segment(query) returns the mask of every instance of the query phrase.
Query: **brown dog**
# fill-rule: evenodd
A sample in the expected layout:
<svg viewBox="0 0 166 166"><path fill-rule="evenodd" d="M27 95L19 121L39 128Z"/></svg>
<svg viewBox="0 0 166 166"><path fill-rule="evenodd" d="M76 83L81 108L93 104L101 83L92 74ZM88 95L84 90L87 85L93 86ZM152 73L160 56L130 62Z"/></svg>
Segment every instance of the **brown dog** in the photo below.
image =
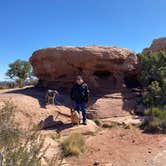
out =
<svg viewBox="0 0 166 166"><path fill-rule="evenodd" d="M58 91L54 90L48 90L46 96L47 105L48 104L55 104L55 97L59 94Z"/></svg>
<svg viewBox="0 0 166 166"><path fill-rule="evenodd" d="M81 121L80 115L75 109L71 109L71 121L73 125L77 124L78 126L80 123L80 119Z"/></svg>

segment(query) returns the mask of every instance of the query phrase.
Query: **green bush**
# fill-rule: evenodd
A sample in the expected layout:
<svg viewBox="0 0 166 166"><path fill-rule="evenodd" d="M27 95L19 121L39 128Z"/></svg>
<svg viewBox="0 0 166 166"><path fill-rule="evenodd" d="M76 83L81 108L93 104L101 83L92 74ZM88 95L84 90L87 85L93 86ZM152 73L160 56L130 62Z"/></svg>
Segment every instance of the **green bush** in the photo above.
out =
<svg viewBox="0 0 166 166"><path fill-rule="evenodd" d="M0 90L2 90L6 88L2 86L1 87L0 85Z"/></svg>
<svg viewBox="0 0 166 166"><path fill-rule="evenodd" d="M160 119L155 117L151 117L151 119L149 116L148 120L144 121L144 125L143 123L144 127L144 130L148 132L156 132L160 130L160 127L161 123Z"/></svg>
<svg viewBox="0 0 166 166"><path fill-rule="evenodd" d="M155 106L162 106L166 105L166 52L160 51L162 52L151 52L144 54L140 55L141 59L142 66L142 70L138 78L145 90L144 98L144 102L148 107Z"/></svg>
<svg viewBox="0 0 166 166"><path fill-rule="evenodd" d="M157 107L152 107L150 108L145 111L145 115L147 116L147 119L144 120L143 125L144 129L147 131L153 131L151 132L160 131L165 132L166 130L166 109Z"/></svg>
<svg viewBox="0 0 166 166"><path fill-rule="evenodd" d="M148 117L143 123L144 129L148 131L157 131L162 130L163 132L166 128L166 77L166 52L162 51L160 52L149 52L145 54L140 55L141 59L142 67L142 71L138 77L139 80L143 87L144 91L143 98L143 102L146 106L148 108L145 113Z"/></svg>
<svg viewBox="0 0 166 166"><path fill-rule="evenodd" d="M162 88L160 86L158 81L154 81L148 86L147 90L148 88L148 91L146 95L144 97L144 102L147 106L151 107L149 106L155 106L160 105L162 94Z"/></svg>
<svg viewBox="0 0 166 166"><path fill-rule="evenodd" d="M72 134L62 142L63 156L67 157L68 156L78 156L82 153L84 152L85 146L85 141L84 137L80 134L78 133L74 133Z"/></svg>

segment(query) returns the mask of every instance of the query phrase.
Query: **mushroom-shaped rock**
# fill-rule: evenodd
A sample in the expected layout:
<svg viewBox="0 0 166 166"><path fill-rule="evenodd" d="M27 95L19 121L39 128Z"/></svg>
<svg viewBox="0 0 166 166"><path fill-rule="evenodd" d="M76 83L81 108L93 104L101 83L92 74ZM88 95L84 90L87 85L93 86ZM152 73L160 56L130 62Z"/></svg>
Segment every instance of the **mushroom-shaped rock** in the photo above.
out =
<svg viewBox="0 0 166 166"><path fill-rule="evenodd" d="M62 47L54 47L42 49L35 51L30 59L30 63L32 64L34 71L35 75L40 79L39 83L43 86L54 87L58 88L59 87L70 87L76 75L82 75L86 82L89 83L90 88L108 89L108 87L113 89L117 88L121 88L123 84L124 78L127 75L134 75L138 73L139 69L139 57L133 52L127 49L123 48L115 47L97 46L77 47L73 47L66 46Z"/></svg>

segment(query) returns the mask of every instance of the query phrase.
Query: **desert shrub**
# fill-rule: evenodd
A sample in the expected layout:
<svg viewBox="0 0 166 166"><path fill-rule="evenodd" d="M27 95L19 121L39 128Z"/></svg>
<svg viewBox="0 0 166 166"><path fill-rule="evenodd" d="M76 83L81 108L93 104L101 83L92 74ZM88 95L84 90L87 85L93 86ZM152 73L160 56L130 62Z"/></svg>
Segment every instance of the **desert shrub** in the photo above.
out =
<svg viewBox="0 0 166 166"><path fill-rule="evenodd" d="M14 123L14 119L15 109L16 108L13 103L9 100L10 101L5 101L1 109L0 110L0 154L1 158L0 161L0 165L7 166L40 166L41 164L41 159L44 155L47 148L43 149L44 137L41 136L40 131L36 129L31 131L27 134L21 132ZM55 162L54 165L56 164Z"/></svg>
<svg viewBox="0 0 166 166"><path fill-rule="evenodd" d="M95 120L94 118L94 122L97 124L95 125L102 127L103 125L103 123L101 119L97 118Z"/></svg>
<svg viewBox="0 0 166 166"><path fill-rule="evenodd" d="M124 124L123 128L126 129L131 129L132 128L132 124Z"/></svg>
<svg viewBox="0 0 166 166"><path fill-rule="evenodd" d="M93 120L95 121L93 122L95 122L97 126L104 128L111 128L116 127L119 125L117 123L113 122L105 122L98 118L97 118Z"/></svg>
<svg viewBox="0 0 166 166"><path fill-rule="evenodd" d="M113 122L103 122L103 123L102 127L105 128L113 128L118 126L118 124Z"/></svg>
<svg viewBox="0 0 166 166"><path fill-rule="evenodd" d="M62 142L63 156L67 157L68 156L79 156L80 154L84 152L85 145L85 141L84 138L81 134L77 133L74 133L72 134Z"/></svg>
<svg viewBox="0 0 166 166"><path fill-rule="evenodd" d="M158 81L154 81L148 86L147 90L148 88L148 92L144 97L144 102L147 106L151 107L149 106L155 106L159 105L161 100L162 90L160 86Z"/></svg>
<svg viewBox="0 0 166 166"><path fill-rule="evenodd" d="M150 108L145 111L145 115L149 116L144 120L142 127L143 125L143 127L146 131L150 131L154 132L157 131L161 131L165 132L166 130L166 109L158 107L152 107Z"/></svg>
<svg viewBox="0 0 166 166"><path fill-rule="evenodd" d="M6 88L2 86L1 87L0 85L0 90L2 90Z"/></svg>
<svg viewBox="0 0 166 166"><path fill-rule="evenodd" d="M59 139L61 136L59 132L58 132L50 137L54 140L55 140Z"/></svg>
<svg viewBox="0 0 166 166"><path fill-rule="evenodd" d="M144 125L146 130L151 130L149 129L156 130L165 130L165 125L164 120L166 121L165 115L166 115L166 65L166 52L162 51L160 52L149 52L145 54L140 55L141 59L142 66L142 70L138 78L144 89L143 99L143 103L147 106L147 110L145 113L149 118L143 122L143 126Z"/></svg>
<svg viewBox="0 0 166 166"><path fill-rule="evenodd" d="M148 107L155 106L159 105L159 106L163 105L163 107L166 103L166 61L166 52L159 52L151 53L151 52L149 53L140 55L141 59L142 66L142 70L138 78L140 82L146 91L144 95L144 102Z"/></svg>
<svg viewBox="0 0 166 166"><path fill-rule="evenodd" d="M145 115L153 116L161 119L162 120L166 120L166 109L165 109L161 107L162 108L157 107L153 107L151 108L150 108L145 111Z"/></svg>
<svg viewBox="0 0 166 166"><path fill-rule="evenodd" d="M150 119L150 117L144 121L143 126L144 130L148 132L156 132L160 130L160 127L158 127L162 124L161 123L160 119L155 117L151 117Z"/></svg>
<svg viewBox="0 0 166 166"><path fill-rule="evenodd" d="M6 100L8 101L4 101L2 106L0 110L0 129L4 129L13 128L14 122L14 117L15 115L14 110L16 107L11 100Z"/></svg>

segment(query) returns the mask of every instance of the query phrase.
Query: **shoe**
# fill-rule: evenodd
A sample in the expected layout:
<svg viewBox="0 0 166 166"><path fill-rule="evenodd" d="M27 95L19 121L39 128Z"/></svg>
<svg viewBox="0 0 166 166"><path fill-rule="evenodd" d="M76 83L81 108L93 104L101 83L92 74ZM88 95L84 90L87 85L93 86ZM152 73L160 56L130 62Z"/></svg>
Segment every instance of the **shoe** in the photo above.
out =
<svg viewBox="0 0 166 166"><path fill-rule="evenodd" d="M87 122L83 122L83 125L87 125Z"/></svg>

